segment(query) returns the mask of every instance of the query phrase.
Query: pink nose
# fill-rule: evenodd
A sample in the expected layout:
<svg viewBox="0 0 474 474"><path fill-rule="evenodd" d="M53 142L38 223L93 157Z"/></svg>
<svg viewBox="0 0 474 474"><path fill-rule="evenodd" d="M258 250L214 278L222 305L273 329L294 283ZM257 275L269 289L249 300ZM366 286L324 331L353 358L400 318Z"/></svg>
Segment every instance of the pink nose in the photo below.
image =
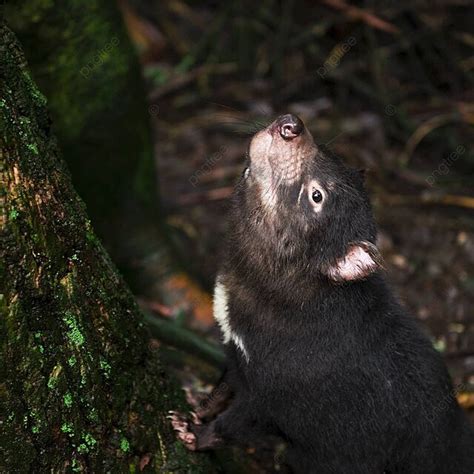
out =
<svg viewBox="0 0 474 474"><path fill-rule="evenodd" d="M282 138L286 140L290 140L298 136L302 133L304 129L304 125L300 118L294 115L290 114L286 114L281 116L276 119L276 123L279 132Z"/></svg>

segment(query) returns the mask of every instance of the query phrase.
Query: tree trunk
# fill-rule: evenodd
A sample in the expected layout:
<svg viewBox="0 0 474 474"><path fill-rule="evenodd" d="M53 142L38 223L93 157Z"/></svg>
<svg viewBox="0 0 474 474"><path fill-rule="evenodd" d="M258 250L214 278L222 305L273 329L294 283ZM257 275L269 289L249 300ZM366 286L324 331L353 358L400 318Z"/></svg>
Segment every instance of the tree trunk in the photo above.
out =
<svg viewBox="0 0 474 474"><path fill-rule="evenodd" d="M92 229L83 204L73 189L68 172L60 159L55 139L51 132L44 96L39 92L29 74L19 43L8 28L0 25L0 117L2 125L0 139L2 190L1 196L3 295L0 300L1 315L0 324L0 472L139 472L142 467L157 472L215 472L206 456L191 456L175 439L165 418L168 409L184 408L180 389L165 373L160 364L157 351L147 345L147 339L136 303Z"/></svg>
<svg viewBox="0 0 474 474"><path fill-rule="evenodd" d="M71 172L74 187L85 202L93 225L113 260L118 265L134 292L146 293L152 282L165 273L165 269L173 266L175 259L159 210L156 172L150 126L151 114L147 112L145 93L139 63L126 31L116 1L106 2L100 0L20 0L6 6L6 17L22 43L35 80L47 98L53 121L53 127L65 160Z"/></svg>

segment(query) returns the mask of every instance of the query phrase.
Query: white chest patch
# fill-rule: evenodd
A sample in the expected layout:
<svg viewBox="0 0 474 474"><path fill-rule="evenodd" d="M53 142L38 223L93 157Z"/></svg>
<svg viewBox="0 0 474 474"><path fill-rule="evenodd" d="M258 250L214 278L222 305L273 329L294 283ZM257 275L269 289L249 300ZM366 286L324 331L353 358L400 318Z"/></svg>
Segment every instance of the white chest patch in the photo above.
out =
<svg viewBox="0 0 474 474"><path fill-rule="evenodd" d="M220 328L223 334L223 342L226 344L232 341L242 352L248 363L249 361L249 356L244 344L242 337L241 337L232 330L229 319L228 298L226 287L217 278L214 290L213 305L213 311L214 317Z"/></svg>

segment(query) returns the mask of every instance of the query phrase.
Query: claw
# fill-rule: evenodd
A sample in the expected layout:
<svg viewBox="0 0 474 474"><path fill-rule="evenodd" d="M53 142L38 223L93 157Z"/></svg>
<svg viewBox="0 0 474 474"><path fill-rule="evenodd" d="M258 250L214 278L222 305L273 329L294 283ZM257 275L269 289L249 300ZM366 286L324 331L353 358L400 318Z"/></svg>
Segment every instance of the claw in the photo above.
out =
<svg viewBox="0 0 474 474"><path fill-rule="evenodd" d="M192 411L191 410L190 415L191 419L194 424L200 425L202 424L202 420L200 418L197 414L196 412Z"/></svg>
<svg viewBox="0 0 474 474"><path fill-rule="evenodd" d="M194 451L196 448L196 435L189 430L189 423L186 417L180 413L175 411L169 411L170 415L166 417L171 420L171 424L176 433L177 438L185 443L186 448ZM196 419L196 416L191 413L191 418Z"/></svg>
<svg viewBox="0 0 474 474"><path fill-rule="evenodd" d="M188 426L187 423L179 422L172 422L172 425L175 430L180 431L186 431L188 430Z"/></svg>
<svg viewBox="0 0 474 474"><path fill-rule="evenodd" d="M174 427L175 431L177 431L179 433L184 433L182 434L188 433L187 427Z"/></svg>

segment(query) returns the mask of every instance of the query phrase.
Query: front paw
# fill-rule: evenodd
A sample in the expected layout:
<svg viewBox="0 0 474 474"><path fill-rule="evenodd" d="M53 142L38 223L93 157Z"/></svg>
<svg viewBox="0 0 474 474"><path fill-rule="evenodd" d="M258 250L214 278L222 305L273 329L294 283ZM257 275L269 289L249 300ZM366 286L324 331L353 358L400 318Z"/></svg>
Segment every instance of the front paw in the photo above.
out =
<svg viewBox="0 0 474 474"><path fill-rule="evenodd" d="M195 434L191 430L191 423L187 417L181 413L176 411L169 411L169 414L167 418L171 420L172 427L176 433L177 437L183 442L186 448L192 451L195 451L197 447L197 439ZM199 424L201 422L193 412L191 415L195 424Z"/></svg>
<svg viewBox="0 0 474 474"><path fill-rule="evenodd" d="M223 444L223 439L215 432L217 422L213 421L209 423L203 424L199 418L195 413L191 412L189 418L179 412L174 411L170 411L168 417L171 421L173 428L177 434L177 437L185 444L186 448L192 451L200 451L217 448Z"/></svg>

